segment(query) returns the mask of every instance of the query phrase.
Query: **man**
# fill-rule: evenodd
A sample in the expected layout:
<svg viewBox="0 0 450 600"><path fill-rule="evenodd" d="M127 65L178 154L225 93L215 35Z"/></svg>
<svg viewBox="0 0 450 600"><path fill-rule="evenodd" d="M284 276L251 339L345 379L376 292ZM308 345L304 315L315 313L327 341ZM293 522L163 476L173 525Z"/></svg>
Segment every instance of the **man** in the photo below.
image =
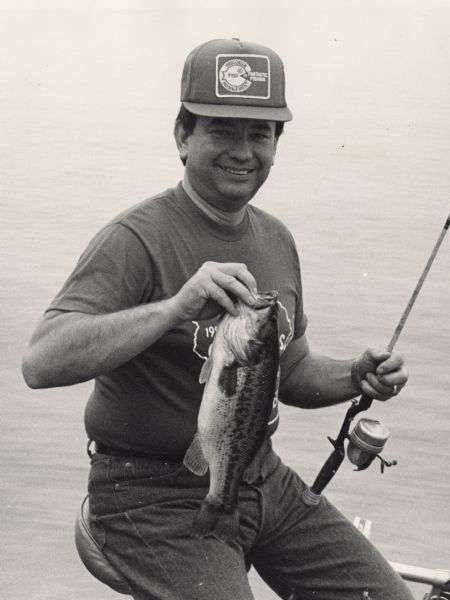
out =
<svg viewBox="0 0 450 600"><path fill-rule="evenodd" d="M252 599L246 572L251 564L281 598L403 600L411 597L406 587L376 550L323 496L315 506L306 506L301 497L306 484L279 460L267 438L255 459L254 478L242 481L239 491L240 529L238 538L227 543L212 536L195 539L191 521L208 490L208 477L197 477L182 466L183 457L194 435L202 391L198 379L221 312L235 313L235 299L253 305L255 289L276 289L279 294L279 332L281 355L280 401L305 408L328 406L364 393L375 399L388 400L409 378L401 355L369 347L358 360L334 360L312 353L308 346L298 257L292 237L279 220L248 204L269 175L284 122L293 118L285 102L283 65L277 54L265 47L235 39L210 41L193 50L186 60L182 78L181 107L175 126L175 140L186 171L183 183L120 214L96 235L34 333L22 369L30 387L64 386L95 378L95 387L86 407L85 420L88 437L95 442L89 481L89 501L103 553L122 575L136 599ZM279 423L276 403L269 420L269 438Z"/></svg>

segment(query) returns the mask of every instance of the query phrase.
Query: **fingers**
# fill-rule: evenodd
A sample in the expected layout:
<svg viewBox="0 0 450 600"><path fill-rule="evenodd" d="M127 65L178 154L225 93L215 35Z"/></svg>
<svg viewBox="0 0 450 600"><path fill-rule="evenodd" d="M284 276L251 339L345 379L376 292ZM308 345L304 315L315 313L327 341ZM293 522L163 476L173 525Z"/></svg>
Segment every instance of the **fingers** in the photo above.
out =
<svg viewBox="0 0 450 600"><path fill-rule="evenodd" d="M233 265L226 264L221 268L212 268L210 272L211 280L218 288L213 288L214 292L221 298L233 298L238 299L251 306L254 304L254 291L256 291L256 281L244 265L239 265L235 269ZM226 301L227 306L223 307L230 312L234 312L234 305L231 299L232 311L229 310L229 302Z"/></svg>
<svg viewBox="0 0 450 600"><path fill-rule="evenodd" d="M407 368L405 367L402 355L396 351L388 352L379 348L368 348L358 362L358 366L361 382L361 388L364 393L373 398L384 401L398 394L407 382L409 375Z"/></svg>
<svg viewBox="0 0 450 600"><path fill-rule="evenodd" d="M358 368L359 372L362 377L368 372L375 372L377 368L383 364L391 355L391 353L382 348L376 347L369 347L363 354L360 358L358 362Z"/></svg>
<svg viewBox="0 0 450 600"><path fill-rule="evenodd" d="M236 315L237 311L234 300L230 297L224 289L217 285L208 290L209 297L207 301L211 300L219 305L223 309L232 315Z"/></svg>
<svg viewBox="0 0 450 600"><path fill-rule="evenodd" d="M174 298L178 315L180 320L187 320L195 318L209 318L218 314L224 310L234 315L238 314L234 301L239 300L251 306L253 305L255 300L254 293L257 287L256 280L243 263L224 263L206 262L200 268L185 284Z"/></svg>
<svg viewBox="0 0 450 600"><path fill-rule="evenodd" d="M390 353L385 353L388 355L380 363L379 361L376 371L379 376L384 376L402 369L403 365L403 358L401 354L395 350Z"/></svg>
<svg viewBox="0 0 450 600"><path fill-rule="evenodd" d="M245 264L241 263L211 263L219 268L219 272L223 272L222 271L230 276L234 279L242 283L247 289L246 291L254 292L257 288L257 283L254 277L250 272ZM245 300L243 297L242 299L244 302Z"/></svg>
<svg viewBox="0 0 450 600"><path fill-rule="evenodd" d="M378 400L385 401L398 394L404 385L405 384L386 384L380 381L376 375L372 373L367 373L366 378L361 381L361 388L364 393L370 397Z"/></svg>

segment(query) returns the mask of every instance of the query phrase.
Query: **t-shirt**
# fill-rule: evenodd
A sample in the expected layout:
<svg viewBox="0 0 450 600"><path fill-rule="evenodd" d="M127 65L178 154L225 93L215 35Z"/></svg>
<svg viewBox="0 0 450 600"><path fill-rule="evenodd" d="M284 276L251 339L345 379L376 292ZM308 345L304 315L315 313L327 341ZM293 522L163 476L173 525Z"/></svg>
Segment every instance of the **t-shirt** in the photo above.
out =
<svg viewBox="0 0 450 600"><path fill-rule="evenodd" d="M75 311L90 314L105 314L172 297L205 261L245 263L256 279L260 290L277 290L279 294L279 331L280 351L284 350L291 339L301 336L306 329L306 318L303 313L300 271L297 252L291 234L279 220L258 208L248 204L243 221L237 226L220 225L210 220L191 200L180 183L176 188L170 189L123 212L109 223L93 238L70 276L48 310ZM187 322L169 331L144 351L124 364L97 377L85 411L85 425L88 437L101 444L121 450L177 459L183 456L194 435L203 389L199 376L218 323L216 319ZM269 422L269 435L278 425L278 407L276 398Z"/></svg>

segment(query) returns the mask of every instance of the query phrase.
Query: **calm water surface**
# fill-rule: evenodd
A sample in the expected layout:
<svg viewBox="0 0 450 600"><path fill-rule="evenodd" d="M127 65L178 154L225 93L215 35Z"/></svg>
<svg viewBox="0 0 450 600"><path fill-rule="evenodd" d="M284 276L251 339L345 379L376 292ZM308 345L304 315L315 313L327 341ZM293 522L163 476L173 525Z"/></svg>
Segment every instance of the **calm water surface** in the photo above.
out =
<svg viewBox="0 0 450 600"><path fill-rule="evenodd" d="M2 546L0 552L2 597L9 600L106 599L116 595L90 577L77 558L72 538L73 519L85 492L87 469L82 413L91 384L43 391L28 391L20 376L20 359L32 329L95 230L120 210L179 181L182 173L170 132L177 107L179 73L184 55L206 38L235 35L236 26L209 9L173 13L157 9L141 13L88 12L62 13L1 12L1 51L4 62L0 84L2 236L0 240L1 382ZM279 50L287 64L290 105L296 117L283 136L271 178L254 202L283 219L293 232L301 254L310 343L314 350L337 357L354 357L369 344L387 344L449 211L450 87L448 64L450 10L419 1L413 10L372 9L370 19L350 2L345 11L320 12L301 2L298 11L277 13L283 28L275 35L271 28L272 9L264 9L258 27L249 8L241 8L242 37L259 39ZM329 488L328 496L351 518L358 514L373 520L373 540L389 559L429 567L450 569L449 394L450 239L445 241L399 343L411 370L411 382L395 401L373 405L370 416L381 419L392 432L385 454L398 460L398 466L381 475L375 466L358 474L346 463ZM346 406L310 412L284 407L275 445L281 456L311 482L331 449L325 436L336 434ZM256 597L267 600L275 596L252 574ZM170 38L174 29L183 31L175 47Z"/></svg>

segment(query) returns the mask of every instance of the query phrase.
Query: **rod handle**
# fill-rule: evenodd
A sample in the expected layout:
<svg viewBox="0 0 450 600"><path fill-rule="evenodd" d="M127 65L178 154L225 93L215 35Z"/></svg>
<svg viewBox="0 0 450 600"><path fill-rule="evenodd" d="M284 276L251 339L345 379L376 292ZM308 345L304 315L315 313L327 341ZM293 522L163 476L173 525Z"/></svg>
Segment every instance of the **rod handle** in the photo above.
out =
<svg viewBox="0 0 450 600"><path fill-rule="evenodd" d="M369 409L373 401L373 398L371 398L365 394L363 394L360 399L357 406L358 406L358 412L361 412Z"/></svg>
<svg viewBox="0 0 450 600"><path fill-rule="evenodd" d="M321 469L310 489L314 494L319 495L333 477L343 461L345 455L343 449L336 448L329 456L327 460Z"/></svg>

